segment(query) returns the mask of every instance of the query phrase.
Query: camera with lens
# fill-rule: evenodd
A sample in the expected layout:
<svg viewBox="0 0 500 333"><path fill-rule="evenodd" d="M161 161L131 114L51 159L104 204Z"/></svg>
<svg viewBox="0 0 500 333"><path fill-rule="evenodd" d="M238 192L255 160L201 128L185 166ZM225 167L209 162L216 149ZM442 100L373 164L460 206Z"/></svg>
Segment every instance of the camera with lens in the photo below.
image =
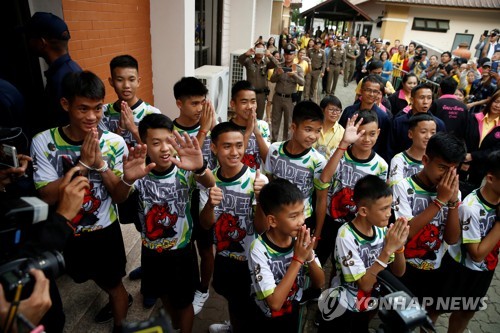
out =
<svg viewBox="0 0 500 333"><path fill-rule="evenodd" d="M421 61L422 59L422 55L423 54L419 53L416 52L414 56L414 60L417 62Z"/></svg>
<svg viewBox="0 0 500 333"><path fill-rule="evenodd" d="M33 232L34 226L41 222L46 220L48 215L48 205L41 200L35 197L22 197L17 199L3 200L0 205L0 282L4 288L6 299L9 302L13 300L19 283L23 286L20 300L30 297L35 280L28 272L33 268L42 270L47 278L55 278L61 275L64 269L64 260L62 255L56 251L42 251L35 246L31 246L30 241L30 236Z"/></svg>

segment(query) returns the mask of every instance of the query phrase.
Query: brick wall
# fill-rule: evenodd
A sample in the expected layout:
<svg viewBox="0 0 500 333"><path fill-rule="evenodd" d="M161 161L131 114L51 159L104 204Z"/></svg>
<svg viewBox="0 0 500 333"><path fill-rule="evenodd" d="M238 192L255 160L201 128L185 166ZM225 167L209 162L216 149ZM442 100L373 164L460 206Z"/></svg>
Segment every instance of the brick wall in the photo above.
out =
<svg viewBox="0 0 500 333"><path fill-rule="evenodd" d="M62 0L63 13L64 19L68 25L71 35L69 46L71 57L84 69L96 73L104 82L106 86L106 102L116 101L116 94L108 83L109 71L109 62L113 57L123 54L129 54L135 57L139 63L139 71L142 78L141 85L138 92L138 96L149 103L154 104L153 94L152 73L150 22L150 5L149 0L95 0L91 1L75 0Z"/></svg>

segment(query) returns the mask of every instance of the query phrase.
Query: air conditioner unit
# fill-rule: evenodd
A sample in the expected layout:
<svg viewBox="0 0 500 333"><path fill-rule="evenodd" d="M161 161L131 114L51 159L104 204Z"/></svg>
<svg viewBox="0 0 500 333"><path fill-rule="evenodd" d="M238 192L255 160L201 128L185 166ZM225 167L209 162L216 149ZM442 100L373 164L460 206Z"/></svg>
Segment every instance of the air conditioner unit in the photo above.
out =
<svg viewBox="0 0 500 333"><path fill-rule="evenodd" d="M224 66L214 66L206 65L195 69L195 77L202 81L208 89L208 98L213 103L216 113L218 122L225 122L228 118L228 109L229 81L229 68Z"/></svg>
<svg viewBox="0 0 500 333"><path fill-rule="evenodd" d="M229 70L230 85L229 89L231 89L233 85L237 82L242 80L246 80L246 70L238 61L238 57L242 54L248 51L247 49L239 49L241 50L236 50L232 52L231 51L230 58L230 72ZM231 97L229 92L229 102Z"/></svg>

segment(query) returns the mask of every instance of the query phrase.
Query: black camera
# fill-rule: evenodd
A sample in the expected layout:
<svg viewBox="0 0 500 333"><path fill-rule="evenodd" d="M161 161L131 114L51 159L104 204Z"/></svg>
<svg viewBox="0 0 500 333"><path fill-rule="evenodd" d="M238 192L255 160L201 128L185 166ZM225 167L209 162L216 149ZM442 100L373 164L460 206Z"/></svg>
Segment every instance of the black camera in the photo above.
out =
<svg viewBox="0 0 500 333"><path fill-rule="evenodd" d="M14 299L17 287L20 283L23 287L20 300L28 298L32 293L35 282L35 279L28 273L32 268L42 270L47 278L55 278L61 275L64 268L64 260L62 255L56 251L47 251L42 253L34 258L23 258L13 260L1 266L0 267L0 282L4 288L6 301L12 302Z"/></svg>
<svg viewBox="0 0 500 333"><path fill-rule="evenodd" d="M22 284L23 288L20 300L29 297L31 293L35 282L33 277L28 272L33 268L39 269L43 271L47 278L55 278L61 275L64 269L64 260L62 255L56 251L49 251L43 252L35 247L27 246L30 240L30 234L34 225L46 220L48 215L48 205L41 200L35 197L22 197L18 199L4 200L0 203L0 282L4 289L7 301L13 301L18 284ZM26 252L28 248L30 251Z"/></svg>
<svg viewBox="0 0 500 333"><path fill-rule="evenodd" d="M420 53L416 53L414 56L414 60L418 62L422 60L422 55Z"/></svg>

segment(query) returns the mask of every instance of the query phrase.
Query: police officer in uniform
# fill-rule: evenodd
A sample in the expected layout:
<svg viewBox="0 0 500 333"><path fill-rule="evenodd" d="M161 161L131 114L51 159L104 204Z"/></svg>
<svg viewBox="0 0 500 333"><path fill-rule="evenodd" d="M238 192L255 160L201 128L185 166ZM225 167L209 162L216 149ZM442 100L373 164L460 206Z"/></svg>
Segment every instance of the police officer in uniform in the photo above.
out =
<svg viewBox="0 0 500 333"><path fill-rule="evenodd" d="M384 50L382 47L383 41L381 38L377 38L375 42L375 46L373 58L375 60L380 60L380 55Z"/></svg>
<svg viewBox="0 0 500 333"><path fill-rule="evenodd" d="M360 47L356 43L356 37L352 36L349 43L345 48L346 52L346 62L344 74L344 87L347 87L349 83L352 79L355 73L356 65L356 60L360 53Z"/></svg>
<svg viewBox="0 0 500 333"><path fill-rule="evenodd" d="M267 71L278 66L280 64L265 47L262 43L257 43L254 48L250 48L247 52L239 56L238 61L240 64L246 68L247 79L255 88L257 99L257 107L256 111L258 119L262 119L264 114L265 107L267 96L269 89L267 85Z"/></svg>
<svg viewBox="0 0 500 333"><path fill-rule="evenodd" d="M327 61L328 65L328 75L327 94L334 94L338 80L340 74L343 74L343 69L345 64L346 58L346 52L343 47L344 40L338 37L336 47L331 50L328 57Z"/></svg>
<svg viewBox="0 0 500 333"><path fill-rule="evenodd" d="M278 141L278 135L282 117L284 114L283 140L289 139L289 127L291 124L293 107L292 96L297 90L297 85L304 85L305 82L303 69L299 66L293 63L296 51L294 44L288 44L283 48L284 52L284 62L275 70L269 81L276 83L275 92L272 103L273 107L272 112L272 142Z"/></svg>
<svg viewBox="0 0 500 333"><path fill-rule="evenodd" d="M316 94L317 90L318 82L319 78L324 76L324 73L326 65L326 57L325 50L321 49L321 45L322 43L321 39L316 39L313 49L309 50L308 55L310 61L309 65L311 69L309 73L305 76L304 100L314 99L315 102L318 103Z"/></svg>

